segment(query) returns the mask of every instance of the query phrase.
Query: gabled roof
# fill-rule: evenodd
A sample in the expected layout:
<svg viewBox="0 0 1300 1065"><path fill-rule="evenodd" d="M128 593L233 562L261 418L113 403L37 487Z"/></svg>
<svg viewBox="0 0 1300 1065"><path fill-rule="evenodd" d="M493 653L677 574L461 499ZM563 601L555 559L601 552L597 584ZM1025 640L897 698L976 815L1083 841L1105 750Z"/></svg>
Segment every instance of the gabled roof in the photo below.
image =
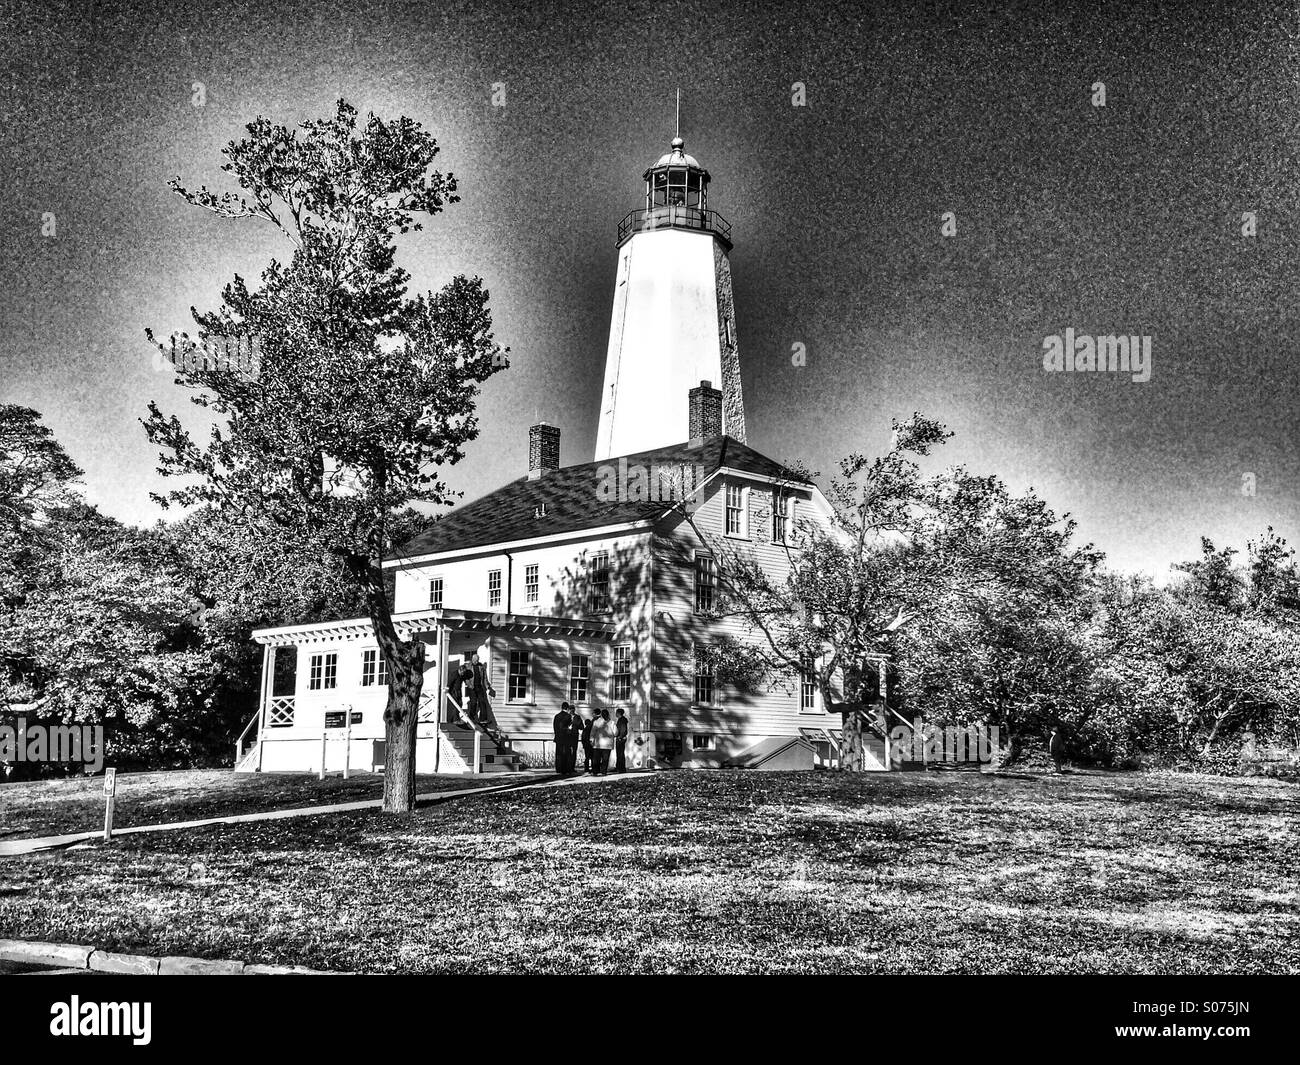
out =
<svg viewBox="0 0 1300 1065"><path fill-rule="evenodd" d="M448 552L605 527L652 521L664 514L672 504L642 500L601 500L599 489L611 469L616 478L623 462L629 467L703 466L706 479L722 468L812 485L806 478L795 476L788 468L730 437L711 437L694 446L686 442L621 457L563 467L531 480L526 475L443 516L434 526L390 555L388 563Z"/></svg>

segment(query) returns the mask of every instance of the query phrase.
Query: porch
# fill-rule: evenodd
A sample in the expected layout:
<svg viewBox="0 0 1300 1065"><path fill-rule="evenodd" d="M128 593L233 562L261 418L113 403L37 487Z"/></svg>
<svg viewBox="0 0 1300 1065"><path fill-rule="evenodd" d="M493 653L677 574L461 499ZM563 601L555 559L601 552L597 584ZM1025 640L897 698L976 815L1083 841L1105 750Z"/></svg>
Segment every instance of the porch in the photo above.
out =
<svg viewBox="0 0 1300 1065"><path fill-rule="evenodd" d="M557 646L589 652L613 639L613 624L592 619L518 615L445 609L393 615L398 636L423 643L426 663L418 715L416 754L419 773L478 773L511 772L545 760L550 719L569 692L556 684L538 685L532 674L530 648L553 650ZM235 743L236 772L333 772L372 771L383 767L385 727L383 717L388 695L387 670L368 618L255 630L251 637L264 648L258 708ZM447 687L457 668L477 653L490 686L488 728L467 717ZM523 735L529 742L517 744L514 737Z"/></svg>

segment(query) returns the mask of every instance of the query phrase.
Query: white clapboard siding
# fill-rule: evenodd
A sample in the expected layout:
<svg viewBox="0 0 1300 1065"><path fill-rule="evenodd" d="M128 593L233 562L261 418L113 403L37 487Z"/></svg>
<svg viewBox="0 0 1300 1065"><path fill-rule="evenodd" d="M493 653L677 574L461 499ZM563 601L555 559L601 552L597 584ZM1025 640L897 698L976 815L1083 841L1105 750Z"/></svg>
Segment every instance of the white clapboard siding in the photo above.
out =
<svg viewBox="0 0 1300 1065"><path fill-rule="evenodd" d="M692 706L694 690L692 643L702 643L719 634L750 639L746 624L738 619L709 619L695 613L694 550L707 547L695 530L710 538L723 536L725 525L725 479L717 479L692 517L694 526L683 518L661 529L654 542L656 633L652 717L654 729L690 732L712 732L722 736L796 735L800 726L817 726L828 721L827 714L800 712L798 681L794 675L775 685L751 692L740 692L718 685L720 699L715 707ZM748 538L728 538L728 543L751 550L760 564L780 579L789 570L785 547L771 542L771 486L761 481L731 478L730 482L744 485ZM807 492L796 490L792 520L813 516Z"/></svg>

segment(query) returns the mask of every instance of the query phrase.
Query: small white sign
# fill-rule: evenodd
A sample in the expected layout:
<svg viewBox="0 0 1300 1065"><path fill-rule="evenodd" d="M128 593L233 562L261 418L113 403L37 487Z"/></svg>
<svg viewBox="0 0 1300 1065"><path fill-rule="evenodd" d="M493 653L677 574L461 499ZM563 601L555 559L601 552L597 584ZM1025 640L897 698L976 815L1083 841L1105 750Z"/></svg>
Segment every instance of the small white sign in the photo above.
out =
<svg viewBox="0 0 1300 1065"><path fill-rule="evenodd" d="M113 795L115 791L116 770L113 768L105 769L104 784L104 793L107 795Z"/></svg>

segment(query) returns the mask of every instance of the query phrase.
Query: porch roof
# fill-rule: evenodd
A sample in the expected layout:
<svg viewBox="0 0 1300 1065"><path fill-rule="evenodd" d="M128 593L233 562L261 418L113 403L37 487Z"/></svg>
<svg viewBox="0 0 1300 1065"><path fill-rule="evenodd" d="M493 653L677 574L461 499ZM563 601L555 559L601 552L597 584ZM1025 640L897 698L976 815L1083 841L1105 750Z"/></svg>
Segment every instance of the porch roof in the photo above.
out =
<svg viewBox="0 0 1300 1065"><path fill-rule="evenodd" d="M591 618L573 618L454 609L441 609L392 615L398 636L408 638L422 632L431 632L441 627L449 631L499 632L578 636L611 639L615 633L614 623ZM254 630L251 637L256 643L266 646L285 646L329 642L373 640L373 627L368 617L316 623L271 627Z"/></svg>

